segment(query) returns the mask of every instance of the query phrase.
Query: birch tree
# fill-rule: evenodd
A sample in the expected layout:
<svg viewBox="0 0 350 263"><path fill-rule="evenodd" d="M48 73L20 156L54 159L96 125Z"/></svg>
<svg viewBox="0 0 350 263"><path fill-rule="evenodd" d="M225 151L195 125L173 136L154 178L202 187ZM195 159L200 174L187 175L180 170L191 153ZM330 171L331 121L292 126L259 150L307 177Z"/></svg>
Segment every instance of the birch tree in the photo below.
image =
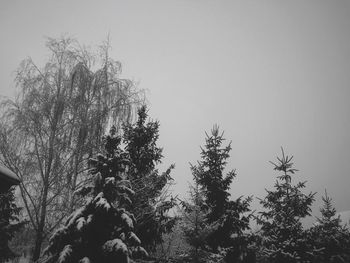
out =
<svg viewBox="0 0 350 263"><path fill-rule="evenodd" d="M102 135L111 123L120 128L122 122L127 122L133 118L135 106L143 102L143 93L133 85L132 81L120 78L121 70L121 63L110 58L109 53L110 46L108 40L102 44L97 55L80 46L78 42L73 39L67 38L53 39L49 38L45 43L50 55L44 66L40 67L30 58L24 59L18 68L15 81L19 90L18 96L13 100L3 101L0 131L0 162L17 174L22 181L20 187L23 203L32 226L36 234L33 252L33 260L37 260L40 256L42 244L47 237L75 207L79 201L74 194L75 190L85 183L90 178L82 175L87 172L86 160L94 154L100 148Z"/></svg>

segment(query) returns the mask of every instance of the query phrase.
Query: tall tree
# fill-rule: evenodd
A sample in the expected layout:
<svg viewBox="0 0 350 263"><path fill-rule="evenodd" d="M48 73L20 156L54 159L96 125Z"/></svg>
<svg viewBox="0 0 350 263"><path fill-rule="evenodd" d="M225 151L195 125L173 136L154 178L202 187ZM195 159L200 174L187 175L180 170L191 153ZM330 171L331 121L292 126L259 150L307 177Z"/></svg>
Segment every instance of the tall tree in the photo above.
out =
<svg viewBox="0 0 350 263"><path fill-rule="evenodd" d="M191 164L192 174L196 183L200 186L205 198L205 202L209 208L207 216L209 225L215 222L218 224L217 229L209 236L208 243L212 249L216 250L219 247L233 247L238 256L244 249L241 245L245 243L245 238L244 231L249 229L249 220L251 216L249 206L252 197L244 198L241 197L235 200L229 200L230 194L229 192L230 186L236 174L234 170L229 171L225 176L224 172L231 147L231 142L226 146L222 145L224 141L223 133L219 134L219 128L214 126L210 136L206 133L206 142L204 148L201 148L201 159L196 166Z"/></svg>
<svg viewBox="0 0 350 263"><path fill-rule="evenodd" d="M1 120L0 133L0 162L18 175L22 181L20 186L23 203L32 226L36 233L33 259L37 260L40 254L42 243L49 233L59 225L64 217L73 211L77 202L74 191L89 178L82 177L86 170L85 161L94 154L101 144L102 135L109 124L114 123L119 127L121 122L130 120L133 115L133 108L140 100L140 92L133 85L131 81L120 78L121 67L120 63L110 58L108 52L110 47L108 42L104 43L101 49L101 55L96 57L85 49L81 48L76 41L68 38L48 39L46 46L50 52L50 56L44 67L40 68L30 58L23 61L17 72L16 81L20 91L15 101L9 100L3 103L4 109ZM91 68L100 68L94 72Z"/></svg>
<svg viewBox="0 0 350 263"><path fill-rule="evenodd" d="M131 197L134 193L130 186L127 173L129 164L128 154L124 150L120 148L121 138L116 135L116 128L112 127L110 134L105 137L105 148L103 152L97 155L97 159L91 159L91 174L95 176L95 181L93 185L84 187L80 191L84 197L88 197L86 204L74 212L68 219L65 225L61 228L51 237L49 245L46 251L48 255L46 262L68 263L69 262L82 262L86 263L93 262L113 262L128 263L130 257L147 256L147 252L140 246L141 242L133 231L136 222L134 217L129 211L131 204Z"/></svg>
<svg viewBox="0 0 350 263"><path fill-rule="evenodd" d="M274 166L274 170L281 172L282 174L278 176L273 190L267 190L267 196L263 199L259 199L265 211L261 212L258 222L261 226L262 245L258 253L261 262L284 262L288 263L297 262L304 262L308 257L308 253L312 253L308 247L308 243L305 237L305 233L302 226L301 219L311 215L311 205L314 200L315 193L304 194L301 190L305 187L305 182L300 182L294 186L292 183L292 176L297 170L293 168L292 157L285 156L282 148L282 158L277 157L278 163L271 162Z"/></svg>
<svg viewBox="0 0 350 263"><path fill-rule="evenodd" d="M211 212L208 216L211 221L215 221L219 219L224 215L229 204L229 198L230 194L228 191L233 180L236 175L234 170L229 171L224 177L224 171L231 148L231 143L224 147L221 146L224 140L223 136L223 132L220 136L218 127L214 126L210 137L206 132L206 143L201 153L202 160L198 162L198 166L191 165L191 168L194 179L203 189L207 204L211 207Z"/></svg>
<svg viewBox="0 0 350 263"><path fill-rule="evenodd" d="M0 193L0 263L6 262L15 256L15 253L11 250L9 246L9 242L14 236L14 234L22 228L26 222L24 221L20 221L19 216L20 210L15 203L14 193L14 189L10 188L9 190L3 193Z"/></svg>
<svg viewBox="0 0 350 263"><path fill-rule="evenodd" d="M332 203L332 199L328 196L325 190L325 196L322 197L323 202L323 206L320 210L321 214L321 218L317 218L317 222L312 228L308 230L308 243L317 249L318 253L313 256L314 262L325 263L346 262L350 262L350 232L347 226L342 225L340 218L336 216L336 210Z"/></svg>
<svg viewBox="0 0 350 263"><path fill-rule="evenodd" d="M157 144L159 136L159 122L147 120L148 115L146 106L142 106L138 111L136 123L125 124L124 128L123 139L131 161L130 170L130 175L131 183L135 192L133 199L133 204L132 211L135 216L138 223L135 229L135 233L139 236L144 243L145 248L149 250L154 250L157 244L161 242L163 234L170 231L175 222L175 218L170 216L168 212L175 204L175 199L169 196L168 189L172 182L170 174L175 165L171 165L165 172L161 173L155 167L161 163L163 157L162 150Z"/></svg>

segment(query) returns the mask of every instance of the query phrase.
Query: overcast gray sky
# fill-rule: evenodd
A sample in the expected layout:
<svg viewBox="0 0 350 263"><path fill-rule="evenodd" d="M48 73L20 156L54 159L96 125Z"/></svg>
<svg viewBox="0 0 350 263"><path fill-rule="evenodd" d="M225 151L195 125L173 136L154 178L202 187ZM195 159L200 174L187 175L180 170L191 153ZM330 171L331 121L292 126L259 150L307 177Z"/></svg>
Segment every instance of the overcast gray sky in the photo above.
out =
<svg viewBox="0 0 350 263"><path fill-rule="evenodd" d="M204 142L205 134L216 122L225 132L225 137L232 142L233 148L228 168L237 168L238 175L232 186L231 192L233 197L250 194L260 197L265 195L264 188L272 189L276 174L268 162L280 154L280 146L284 147L287 153L294 155L296 168L301 171L295 175L295 180L308 180L306 191L318 191L314 208L316 213L325 187L333 198L339 211L350 209L350 176L349 172L350 152L350 1L311 0L275 1L154 0L126 1L34 1L2 0L0 4L0 94L14 96L13 72L23 58L30 56L40 65L46 59L45 36L56 37L66 33L77 38L80 43L93 47L101 43L109 32L112 45L111 56L123 63L123 77L135 80L141 88L148 90L147 97L150 103L150 116L161 121L160 144L164 147L165 165L176 164L173 176L177 184L173 191L183 196L191 177L188 163L199 159L200 147Z"/></svg>

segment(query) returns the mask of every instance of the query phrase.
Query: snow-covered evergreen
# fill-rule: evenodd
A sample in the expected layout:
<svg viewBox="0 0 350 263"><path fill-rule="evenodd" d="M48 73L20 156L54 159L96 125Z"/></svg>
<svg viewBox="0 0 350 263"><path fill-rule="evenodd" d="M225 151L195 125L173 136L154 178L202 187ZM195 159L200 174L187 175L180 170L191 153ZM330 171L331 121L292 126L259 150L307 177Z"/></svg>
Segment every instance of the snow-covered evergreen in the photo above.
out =
<svg viewBox="0 0 350 263"><path fill-rule="evenodd" d="M49 245L46 250L46 262L68 263L69 262L94 263L101 262L105 263L112 262L129 262L129 258L147 256L147 252L140 246L141 240L132 232L136 223L134 216L129 211L133 191L130 187L130 183L128 177L129 158L127 153L120 146L121 138L117 136L115 127L112 127L109 135L104 137L105 149L103 153L97 155L97 159L90 159L91 170L91 174L95 176L95 180L93 184L82 189L81 193L88 198L86 204L72 213L63 227L56 231L49 241Z"/></svg>
<svg viewBox="0 0 350 263"><path fill-rule="evenodd" d="M203 195L204 201L208 208L202 211L206 214L206 223L210 225L217 225L207 237L206 242L213 252L217 252L221 248L231 248L230 254L232 258L238 258L247 250L247 237L244 231L249 229L249 222L251 214L249 208L251 197L245 198L241 197L235 200L230 200L230 196L229 189L232 182L236 175L234 169L225 174L225 170L231 147L231 142L227 146L223 146L224 140L223 133L220 134L218 126L214 126L209 136L207 133L205 144L201 152L201 159L197 165L191 165L191 170L196 184L198 184Z"/></svg>
<svg viewBox="0 0 350 263"><path fill-rule="evenodd" d="M312 228L308 230L308 234L309 244L318 249L319 253L317 255L313 255L314 262L325 263L346 262L350 262L350 232L348 226L343 226L341 223L340 217L336 215L336 210L332 203L332 199L328 195L326 191L324 195L326 196L322 197L323 202L323 206L320 210L321 214L321 218L317 218L317 222Z"/></svg>
<svg viewBox="0 0 350 263"><path fill-rule="evenodd" d="M311 205L314 200L314 193L306 194L302 193L301 189L305 187L305 182L300 182L296 185L292 185L292 176L297 170L293 168L292 157L285 156L282 148L282 158L277 157L278 163L273 163L274 170L283 173L277 177L274 190L267 190L267 196L260 200L265 210L261 212L257 223L261 225L261 235L260 246L258 250L258 254L259 262L273 263L290 262L305 262L309 255L316 252L309 246L302 226L301 219L311 214Z"/></svg>
<svg viewBox="0 0 350 263"><path fill-rule="evenodd" d="M169 196L167 191L172 182L170 174L175 165L171 165L165 172L161 173L156 169L157 164L161 163L163 157L161 148L157 145L159 134L159 122L155 121L147 120L148 115L146 106L142 106L138 111L138 118L135 124L128 124L124 126L123 141L126 145L126 151L130 157L130 168L129 173L130 177L130 181L135 192L132 199L133 203L131 210L134 214L138 223L135 228L135 232L141 239L148 250L154 250L157 244L161 243L164 234L171 231L176 219L168 215L169 210L173 208L175 204L175 199Z"/></svg>

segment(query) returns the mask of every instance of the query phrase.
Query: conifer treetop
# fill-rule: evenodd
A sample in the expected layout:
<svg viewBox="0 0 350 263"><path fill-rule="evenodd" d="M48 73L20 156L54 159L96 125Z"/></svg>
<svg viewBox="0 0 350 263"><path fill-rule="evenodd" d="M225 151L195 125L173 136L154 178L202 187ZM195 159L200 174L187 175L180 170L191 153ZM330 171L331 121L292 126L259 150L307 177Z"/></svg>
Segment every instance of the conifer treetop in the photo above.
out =
<svg viewBox="0 0 350 263"><path fill-rule="evenodd" d="M332 203L332 198L329 197L325 188L325 194L322 198L323 203L323 207L320 208L321 216L321 218L316 218L318 223L321 225L330 225L332 224L340 226L340 216L336 217L335 216L337 212L335 208Z"/></svg>
<svg viewBox="0 0 350 263"><path fill-rule="evenodd" d="M218 125L214 125L210 135L206 132L205 144L201 149L201 160L197 162L197 165L191 165L191 170L195 183L199 186L199 190L203 198L203 205L199 206L194 206L204 210L200 211L205 218L206 226L202 229L211 230L207 234L206 244L213 251L217 251L219 247L224 248L230 247L237 252L237 259L244 250L246 242L244 234L245 230L249 229L249 221L252 214L248 215L250 211L249 205L252 197L245 198L241 197L235 200L230 200L231 195L229 191L231 183L236 176L235 170L231 170L225 173L225 170L232 147L230 142L224 146L224 132L220 133ZM199 212L197 216L201 215Z"/></svg>
<svg viewBox="0 0 350 263"><path fill-rule="evenodd" d="M300 260L305 258L310 251L308 247L308 242L305 238L304 230L302 226L301 219L307 216L311 215L311 205L314 200L315 193L304 194L302 190L305 186L305 182L298 182L296 185L292 184L292 177L298 170L293 168L292 157L286 156L282 147L282 157L277 157L277 163L269 162L274 165L274 170L282 173L278 176L273 190L266 190L268 195L263 199L259 199L265 210L259 213L260 215L257 219L258 224L261 225L261 232L262 246L257 255L265 262L304 262Z"/></svg>
<svg viewBox="0 0 350 263"><path fill-rule="evenodd" d="M215 124L211 131L211 136L206 133L205 146L201 148L201 159L196 166L191 164L191 169L195 182L203 188L206 199L206 203L212 208L212 220L214 221L220 218L223 214L228 205L230 194L228 191L233 180L236 175L235 170L231 170L225 176L224 171L228 158L230 157L229 153L232 149L231 142L225 146L221 146L225 140L223 131L220 135L218 126Z"/></svg>
<svg viewBox="0 0 350 263"><path fill-rule="evenodd" d="M168 190L173 180L170 174L175 165L171 165L165 172L160 173L156 166L162 162L162 148L158 146L159 130L160 125L158 121L148 120L148 111L146 106L142 106L138 111L138 118L136 122L132 124L128 123L123 126L123 142L125 145L125 149L130 158L129 173L130 182L135 193L132 199L133 203L131 209L138 223L135 229L135 233L140 237L148 251L154 250L158 244L162 241L163 235L171 230L175 222L175 218L168 215L168 212L175 204L174 198L170 197Z"/></svg>

